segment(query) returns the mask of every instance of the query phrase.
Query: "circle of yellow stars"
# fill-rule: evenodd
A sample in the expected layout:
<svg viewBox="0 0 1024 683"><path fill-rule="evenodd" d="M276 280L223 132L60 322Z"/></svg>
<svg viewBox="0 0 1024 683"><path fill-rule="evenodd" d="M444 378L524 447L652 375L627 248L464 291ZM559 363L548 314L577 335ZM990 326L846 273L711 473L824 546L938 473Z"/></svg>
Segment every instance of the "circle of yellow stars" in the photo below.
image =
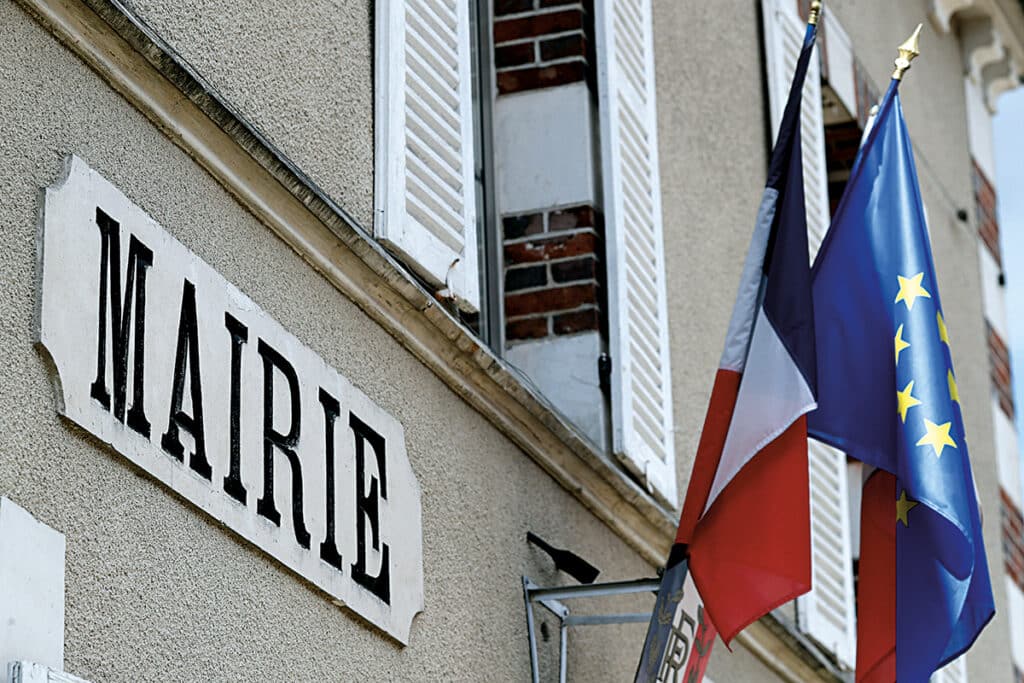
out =
<svg viewBox="0 0 1024 683"><path fill-rule="evenodd" d="M950 447L956 449L957 444L950 434L952 422L937 424L924 417L924 433L915 444L919 446L930 446L936 458L940 458L945 448ZM905 303L908 312L913 310L915 303L918 299L932 299L931 295L922 285L924 272L908 277L897 275L899 289L893 304ZM923 402L913 395L915 381L911 380L902 390L897 389L897 411L902 423L906 424L908 412L913 408L922 406ZM908 512L919 503L908 498L904 489L897 501L897 520L909 527ZM904 324L899 324L894 339L895 362L898 368L901 353L911 348L911 343L904 336ZM940 340L948 346L950 342L946 325L940 311L936 311L936 322ZM959 403L958 389L951 367L947 372L947 382L950 400Z"/></svg>

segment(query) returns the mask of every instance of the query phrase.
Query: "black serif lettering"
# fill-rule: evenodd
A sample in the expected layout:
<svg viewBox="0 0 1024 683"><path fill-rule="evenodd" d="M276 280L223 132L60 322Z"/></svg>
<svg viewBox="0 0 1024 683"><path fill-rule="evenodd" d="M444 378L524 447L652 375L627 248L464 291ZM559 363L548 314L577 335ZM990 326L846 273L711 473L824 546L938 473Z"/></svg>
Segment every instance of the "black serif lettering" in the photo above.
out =
<svg viewBox="0 0 1024 683"><path fill-rule="evenodd" d="M193 436L195 447L189 458L189 467L209 481L212 477L212 470L206 455L201 376L195 289L194 284L186 279L184 281L172 385L171 404L167 430L160 441L163 449L178 460L183 462L184 448L180 440L180 430L184 430ZM193 416L186 414L182 408L187 367Z"/></svg>
<svg viewBox="0 0 1024 683"><path fill-rule="evenodd" d="M223 485L225 492L244 506L247 500L247 492L240 477L241 443L240 426L241 400L242 347L248 341L248 328L229 313L225 313L225 325L231 336L230 419L229 429L230 433L229 472L224 478Z"/></svg>
<svg viewBox="0 0 1024 683"><path fill-rule="evenodd" d="M133 366L133 391L131 408L127 410L127 425L147 439L150 435L150 424L144 413L144 360L146 281L147 270L153 264L153 252L133 235L130 238L125 287L122 301L120 261L120 224L97 207L96 220L101 235L101 252L99 282L97 373L91 387L91 397L97 400L106 410L111 410L111 400L106 381L107 306L109 297L113 380L113 414L119 422L125 423L129 346L130 338L134 335Z"/></svg>
<svg viewBox="0 0 1024 683"><path fill-rule="evenodd" d="M326 495L326 536L320 547L320 558L337 569L342 570L342 558L336 546L335 525L335 432L335 422L340 413L339 401L322 388L319 391L319 400L323 407L325 423L325 463Z"/></svg>
<svg viewBox="0 0 1024 683"><path fill-rule="evenodd" d="M352 566L352 576L355 581L376 595L386 604L390 604L389 546L380 541L379 499L387 500L385 438L353 414L350 414L350 425L355 437L356 477L356 513L357 561ZM370 542L375 551L379 550L381 565L377 576L370 576L367 571L367 520L369 524ZM368 442L373 451L378 477L372 477L366 491L366 459L365 446Z"/></svg>
<svg viewBox="0 0 1024 683"><path fill-rule="evenodd" d="M303 517L303 487L300 461L294 449L298 445L301 423L299 385L294 367L281 355L261 338L258 342L258 352L263 360L263 382L264 416L263 434L264 448L264 484L263 495L257 502L257 513L280 527L280 513L276 507L274 499L274 450L278 449L285 455L291 467L292 483L292 513L294 533L297 542L306 549L310 549L310 534L306 528ZM289 429L284 433L277 431L273 424L273 375L275 367L286 379L289 386L291 414Z"/></svg>

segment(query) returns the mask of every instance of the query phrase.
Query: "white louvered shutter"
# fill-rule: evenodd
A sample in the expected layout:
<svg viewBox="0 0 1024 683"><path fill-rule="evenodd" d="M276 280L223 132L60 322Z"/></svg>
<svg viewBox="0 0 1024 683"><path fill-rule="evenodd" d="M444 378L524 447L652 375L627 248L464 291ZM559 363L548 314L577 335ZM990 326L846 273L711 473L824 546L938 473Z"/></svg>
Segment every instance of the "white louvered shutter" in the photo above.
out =
<svg viewBox="0 0 1024 683"><path fill-rule="evenodd" d="M802 159L809 246L811 258L816 254L830 223L830 208L826 162L819 53L817 46L809 66L804 86L801 114ZM763 0L767 68L771 110L771 122L774 142L781 122L795 67L802 45L806 26L799 17L795 0Z"/></svg>
<svg viewBox="0 0 1024 683"><path fill-rule="evenodd" d="M967 683L968 679L966 663L966 656L961 656L933 674L930 679L931 683Z"/></svg>
<svg viewBox="0 0 1024 683"><path fill-rule="evenodd" d="M846 457L842 452L809 438L809 453L812 542L812 591L797 599L798 627L835 654L840 663L851 669L855 666L856 634Z"/></svg>
<svg viewBox="0 0 1024 683"><path fill-rule="evenodd" d="M668 324L657 141L651 0L597 0L596 5L599 104L600 112L604 210L606 229L612 371L613 447L616 456L646 483L650 491L673 506L677 500L668 337Z"/></svg>
<svg viewBox="0 0 1024 683"><path fill-rule="evenodd" d="M469 4L467 0L378 0L376 19L376 123L375 236L435 287L447 289L462 309L476 311L479 305L479 267L477 250L472 109Z"/></svg>
<svg viewBox="0 0 1024 683"><path fill-rule="evenodd" d="M812 591L797 599L798 627L834 653L841 664L852 669L855 664L856 634L846 456L841 452L814 440L809 440L809 455L812 533ZM801 124L805 197L810 258L816 254L830 222L819 63L817 48L809 66L803 92ZM797 3L793 0L762 0L767 53L766 57L773 134L777 134L806 27L797 13Z"/></svg>

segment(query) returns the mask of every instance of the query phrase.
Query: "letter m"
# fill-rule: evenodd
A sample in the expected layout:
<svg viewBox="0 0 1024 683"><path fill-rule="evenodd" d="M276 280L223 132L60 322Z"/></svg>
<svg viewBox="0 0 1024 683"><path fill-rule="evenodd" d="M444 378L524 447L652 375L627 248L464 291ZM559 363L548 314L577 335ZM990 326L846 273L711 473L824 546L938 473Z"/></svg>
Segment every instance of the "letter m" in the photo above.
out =
<svg viewBox="0 0 1024 683"><path fill-rule="evenodd" d="M107 383L107 324L109 318L113 395L113 414L119 422L125 423L129 355L132 355L132 405L127 411L127 425L147 439L150 435L150 424L144 413L144 349L145 325L146 274L153 261L153 252L133 235L130 238L124 290L121 286L120 224L97 207L96 220L101 240L101 251L99 277L97 375L91 386L91 397L95 399L107 410L111 410L111 398ZM132 340L134 345L130 354Z"/></svg>

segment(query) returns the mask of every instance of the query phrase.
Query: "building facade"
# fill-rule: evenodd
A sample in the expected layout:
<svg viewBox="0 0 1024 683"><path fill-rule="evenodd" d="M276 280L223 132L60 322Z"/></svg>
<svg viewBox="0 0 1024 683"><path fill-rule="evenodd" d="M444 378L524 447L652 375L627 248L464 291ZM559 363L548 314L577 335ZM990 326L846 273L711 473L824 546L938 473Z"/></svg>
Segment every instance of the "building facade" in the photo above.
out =
<svg viewBox="0 0 1024 683"><path fill-rule="evenodd" d="M0 4L0 172L3 270L0 465L0 660L16 680L529 680L535 665L541 680L628 680L635 670L647 624L567 624L540 606L528 620L523 585L574 585L527 532L598 566L602 583L654 577L671 545L809 2L772 0L703 3L672 0L297 0L291 3L136 0L7 0ZM991 118L1001 93L1018 85L1024 62L1024 7L1014 0L829 0L804 99L804 168L812 255L826 232L872 107L887 83L896 46L923 20L923 53L901 88L919 170L984 522L998 614L966 657L935 676L944 681L1024 681L1024 528L993 169ZM747 628L731 652L717 646L707 672L713 681L853 680L860 469L841 453L811 443L814 591ZM580 600L573 614L649 614L653 596L633 593Z"/></svg>

